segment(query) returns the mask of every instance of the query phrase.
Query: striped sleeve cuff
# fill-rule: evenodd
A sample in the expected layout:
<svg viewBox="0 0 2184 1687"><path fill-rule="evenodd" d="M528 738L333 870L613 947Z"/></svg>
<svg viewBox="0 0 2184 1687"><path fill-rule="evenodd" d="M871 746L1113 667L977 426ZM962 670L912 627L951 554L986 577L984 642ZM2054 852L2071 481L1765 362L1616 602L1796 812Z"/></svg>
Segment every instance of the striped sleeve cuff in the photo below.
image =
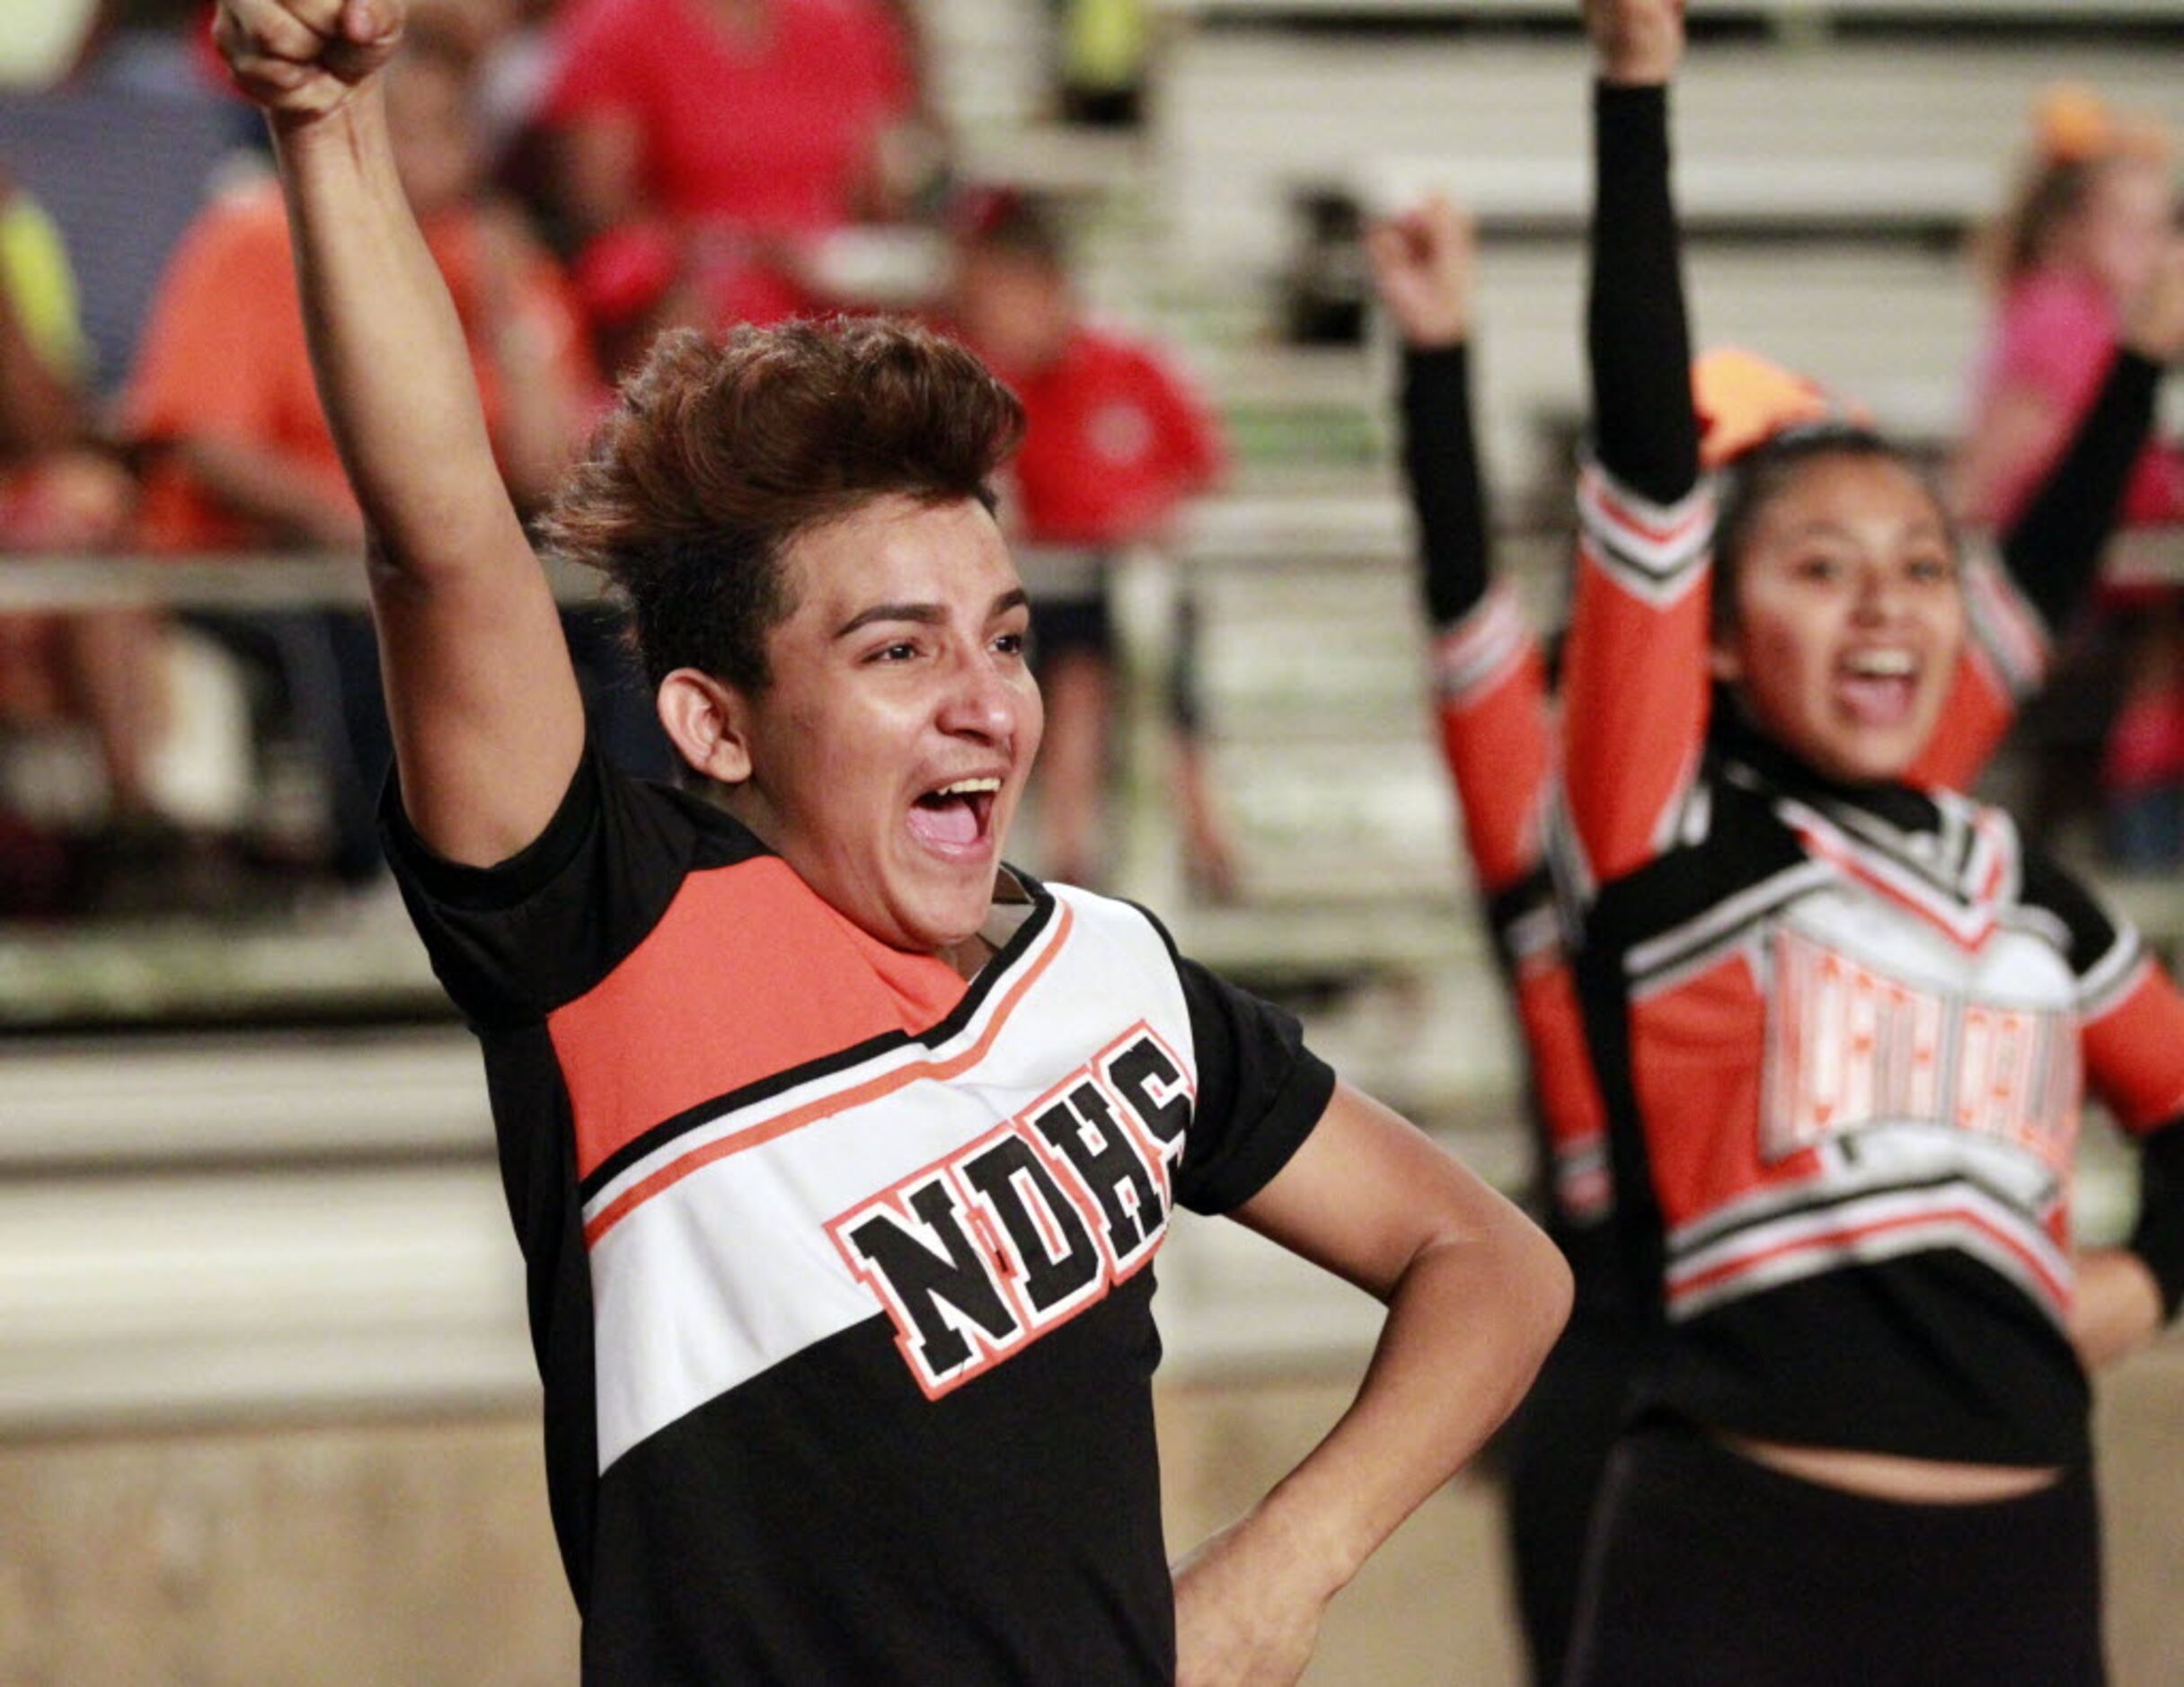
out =
<svg viewBox="0 0 2184 1687"><path fill-rule="evenodd" d="M1702 574L1711 555L1716 513L1713 483L1704 479L1672 505L1658 505L1619 481L1595 458L1581 464L1578 493L1579 525L1592 555L1613 578L1648 601L1665 603L1681 596Z"/></svg>

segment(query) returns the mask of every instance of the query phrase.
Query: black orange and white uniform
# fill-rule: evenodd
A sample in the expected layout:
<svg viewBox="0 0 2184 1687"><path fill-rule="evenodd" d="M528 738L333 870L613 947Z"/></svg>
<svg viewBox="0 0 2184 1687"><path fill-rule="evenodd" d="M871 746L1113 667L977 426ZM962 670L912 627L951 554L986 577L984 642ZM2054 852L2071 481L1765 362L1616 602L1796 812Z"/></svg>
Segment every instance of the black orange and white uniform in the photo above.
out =
<svg viewBox="0 0 2184 1687"><path fill-rule="evenodd" d="M1577 934L1552 884L1550 840L1568 821L1560 794L1551 682L1540 640L1508 580L1496 580L1471 413L1467 344L1405 349L1400 402L1403 464L1418 533L1420 588L1430 623L1437 736L1459 800L1472 872L1521 1029L1537 1180L1534 1206L1571 1263L1578 1291L1570 1324L1510 1430L1508 1523L1519 1609L1535 1681L1559 1680L1594 1496L1623 1412L1646 1320L1633 1309L1618 1267L1605 1105L1587 1047L1569 957ZM1969 556L1965 578L1972 629L1941 720L1910 778L1914 784L1968 785L2005 734L2021 702L2044 682L2053 649L2049 629L2065 622L2091 585L2113 517L2120 476L2151 425L2157 367L2129 355L2117 361L2075 440L2012 527ZM1739 350L1703 357L1692 371L1704 463L1722 462L1781 428L1835 414L1835 403L1810 382Z"/></svg>
<svg viewBox="0 0 2184 1687"><path fill-rule="evenodd" d="M1621 1252L1632 1283L1646 1285L1658 1331L1601 1505L1570 1679L1578 1683L2099 1681L2098 1550L2089 1467L2088 1383L2066 1330L2073 1299L2072 1170L2083 1094L2095 1093L2142 1148L2144 1207L2131 1239L2172 1312L2184 1292L2184 999L2135 935L1996 811L1941 786L1837 783L1750 725L1708 679L1713 488L1701 479L1668 172L1665 90L1603 87L1596 92L1599 181L1588 333L1596 411L1596 455L1583 474L1574 612L1562 681L1569 874L1584 904L1577 977L1606 1108ZM1733 1450L1738 1441L2058 1474L2012 1498L1914 1506L1801 1479Z"/></svg>
<svg viewBox="0 0 2184 1687"><path fill-rule="evenodd" d="M971 983L939 957L894 950L831 906L738 822L696 797L623 775L593 747L543 835L508 863L479 870L440 860L412 833L393 792L384 808L391 860L436 971L482 1042L503 1176L527 1269L531 1328L544 1389L547 1485L559 1542L581 1613L586 1683L734 1682L1168 1683L1175 1671L1174 1607L1160 1512L1150 1384L1162 1348L1152 1314L1155 1261L1174 1208L1233 1209L1279 1172L1328 1106L1333 1074L1302 1046L1295 1020L1179 958L1154 918L1126 904L1005 876L985 935L996 953Z"/></svg>

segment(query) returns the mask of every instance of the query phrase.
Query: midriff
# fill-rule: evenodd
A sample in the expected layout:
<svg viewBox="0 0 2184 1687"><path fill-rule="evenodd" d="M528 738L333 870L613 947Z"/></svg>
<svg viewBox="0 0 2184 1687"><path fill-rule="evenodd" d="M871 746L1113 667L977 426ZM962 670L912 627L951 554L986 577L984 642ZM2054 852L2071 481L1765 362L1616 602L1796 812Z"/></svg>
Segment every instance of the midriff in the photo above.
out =
<svg viewBox="0 0 2184 1687"><path fill-rule="evenodd" d="M1812 1447L1725 1434L1720 1439L1735 1452L1758 1463L1814 1483L1863 1496L1914 1504L1973 1504L2020 1497L2053 1485L2062 1472L2055 1467L2002 1466L1918 1459L1859 1450Z"/></svg>

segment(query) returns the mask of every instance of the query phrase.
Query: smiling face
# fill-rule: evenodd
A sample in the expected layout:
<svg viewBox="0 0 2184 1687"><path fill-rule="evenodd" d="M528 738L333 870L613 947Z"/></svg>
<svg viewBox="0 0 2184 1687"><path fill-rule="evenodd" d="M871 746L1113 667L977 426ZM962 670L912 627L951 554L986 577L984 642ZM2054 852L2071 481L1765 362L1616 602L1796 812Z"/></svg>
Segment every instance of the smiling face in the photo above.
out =
<svg viewBox="0 0 2184 1687"><path fill-rule="evenodd" d="M1734 686L1761 729L1818 770L1835 779L1861 782L1900 778L1930 738L1947 698L1967 626L1952 537L1932 493L1912 472L1886 455L1840 453L1817 456L1800 466L1753 519L1734 563L1734 618L1716 634L1712 660L1715 676Z"/></svg>
<svg viewBox="0 0 2184 1687"><path fill-rule="evenodd" d="M826 900L877 938L905 950L941 953L974 937L987 916L1004 839L1043 732L1041 700L1025 661L1030 617L1021 584L992 516L975 500L931 505L890 494L792 541L784 558L793 608L766 636L771 683L756 697L731 696L748 774L735 784L729 805Z"/></svg>

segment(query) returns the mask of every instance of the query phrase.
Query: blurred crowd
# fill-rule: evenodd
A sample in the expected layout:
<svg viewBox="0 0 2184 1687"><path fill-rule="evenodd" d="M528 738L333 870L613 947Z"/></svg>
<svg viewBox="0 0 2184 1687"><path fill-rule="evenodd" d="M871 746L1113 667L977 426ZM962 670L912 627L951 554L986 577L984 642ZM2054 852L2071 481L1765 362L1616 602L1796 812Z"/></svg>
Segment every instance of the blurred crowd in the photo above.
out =
<svg viewBox="0 0 2184 1687"><path fill-rule="evenodd" d="M928 80L915 0L449 0L418 9L391 91L402 177L459 305L502 471L519 509L541 510L622 370L655 333L841 310L915 310L952 324L1025 398L1030 429L1004 506L1036 596L1050 722L1034 866L1080 884L1106 878L1115 665L1106 585L1117 552L1168 534L1187 501L1218 484L1228 455L1214 412L1166 349L1092 317L1074 284L1064 218L1034 194L961 181ZM280 204L254 117L226 89L199 0L75 0L0 27L0 570L22 559L353 553L366 539L313 390ZM379 885L375 806L390 751L369 630L358 612L288 595L205 606L0 607L0 918L250 905ZM2175 228L2175 177L2167 137L2070 93L2043 109L2023 190L1993 239L1995 306L1955 481L1967 519L2003 521L2091 398L2084 375ZM2118 585L2071 639L2081 676L2049 704L2038 805L2093 817L2116 861L2151 870L2184 861L2184 613L2170 586ZM1145 45L1141 0L1054 0L1057 113L1089 122L1131 121ZM632 769L668 775L670 760L606 608L573 604L567 620L602 742ZM1198 746L1185 636L1173 695L1175 809L1200 891L1233 893L1237 867ZM2127 521L2157 526L2184 521L2184 450L2154 445L2133 485Z"/></svg>
<svg viewBox="0 0 2184 1687"><path fill-rule="evenodd" d="M1114 550L1159 535L1182 501L1217 476L1224 454L1209 410L1157 349L1087 320L1051 209L1026 195L960 184L924 82L915 11L901 0L451 0L414 9L388 95L400 175L458 304L499 461L518 509L538 514L631 360L664 328L709 330L845 310L911 310L954 323L1023 390L1034 425L1006 505L1020 544L1049 558L1059 743L1049 845L1079 875L1099 878L1111 661L1102 582ZM0 552L13 559L353 556L367 536L314 395L280 199L254 116L228 89L199 0L92 0L4 26L0 95ZM280 590L258 604L0 613L0 917L250 905L382 882L375 808L391 745L363 614ZM566 618L600 739L632 770L668 776L671 760L606 607L576 605ZM1137 6L1101 1L1057 8L1057 102L1096 122L1127 118ZM1211 872L1225 860L1195 761L1179 776Z"/></svg>

